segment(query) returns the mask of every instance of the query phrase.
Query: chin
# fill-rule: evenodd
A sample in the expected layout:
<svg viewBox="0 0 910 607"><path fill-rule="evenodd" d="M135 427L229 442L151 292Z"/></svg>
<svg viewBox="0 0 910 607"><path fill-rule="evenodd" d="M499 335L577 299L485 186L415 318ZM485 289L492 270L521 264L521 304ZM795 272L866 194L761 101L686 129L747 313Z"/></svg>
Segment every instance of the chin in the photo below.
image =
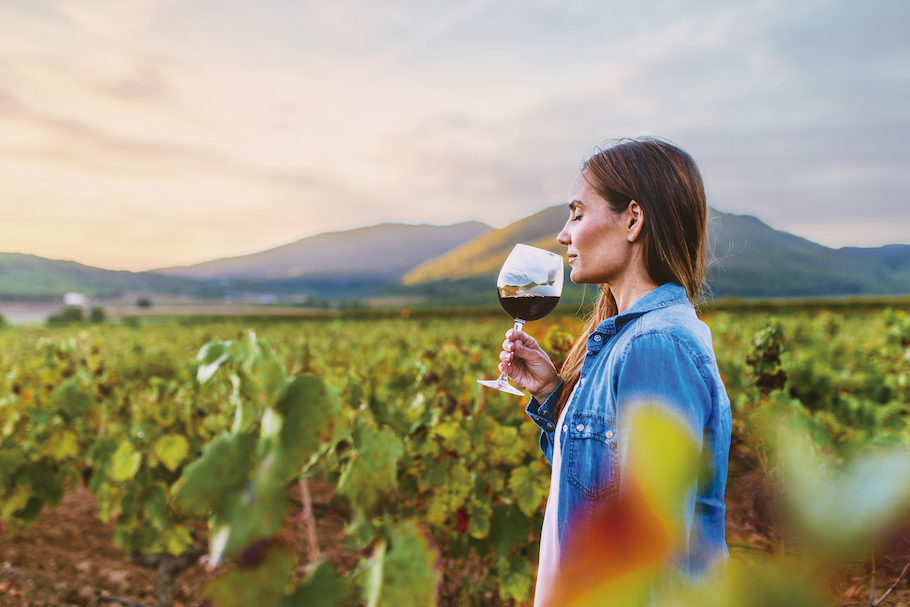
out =
<svg viewBox="0 0 910 607"><path fill-rule="evenodd" d="M582 272L579 272L573 269L570 274L570 280L575 284L595 284L590 280L586 279L586 278Z"/></svg>
<svg viewBox="0 0 910 607"><path fill-rule="evenodd" d="M575 284L579 285L584 284L599 285L608 282L603 276L592 275L585 275L583 272L573 269L570 274L570 280Z"/></svg>

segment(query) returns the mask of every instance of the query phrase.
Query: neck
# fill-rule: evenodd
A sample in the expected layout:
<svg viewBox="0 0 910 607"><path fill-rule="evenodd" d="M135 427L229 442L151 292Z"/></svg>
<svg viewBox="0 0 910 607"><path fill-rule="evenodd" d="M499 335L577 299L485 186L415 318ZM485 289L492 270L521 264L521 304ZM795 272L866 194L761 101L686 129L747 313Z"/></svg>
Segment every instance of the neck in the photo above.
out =
<svg viewBox="0 0 910 607"><path fill-rule="evenodd" d="M659 286L646 274L642 275L638 274L624 280L620 283L616 284L610 283L610 289L616 302L618 313L622 313L641 297Z"/></svg>

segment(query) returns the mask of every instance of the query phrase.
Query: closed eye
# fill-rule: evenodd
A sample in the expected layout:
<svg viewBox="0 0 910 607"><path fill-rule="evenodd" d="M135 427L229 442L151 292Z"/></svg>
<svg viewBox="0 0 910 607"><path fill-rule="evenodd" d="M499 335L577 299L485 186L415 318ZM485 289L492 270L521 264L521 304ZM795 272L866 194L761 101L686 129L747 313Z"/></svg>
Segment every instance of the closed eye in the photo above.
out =
<svg viewBox="0 0 910 607"><path fill-rule="evenodd" d="M583 215L580 211L580 207L583 206L581 202L577 200L574 200L568 204L570 215L570 221L578 221Z"/></svg>

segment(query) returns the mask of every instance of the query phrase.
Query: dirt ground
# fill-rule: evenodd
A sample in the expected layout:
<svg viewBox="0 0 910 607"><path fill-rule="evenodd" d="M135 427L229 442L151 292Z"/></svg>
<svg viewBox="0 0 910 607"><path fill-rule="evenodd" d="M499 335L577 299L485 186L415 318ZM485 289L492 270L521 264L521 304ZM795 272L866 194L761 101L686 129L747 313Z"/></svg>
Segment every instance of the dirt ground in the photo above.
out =
<svg viewBox="0 0 910 607"><path fill-rule="evenodd" d="M61 607L72 605L95 607L118 604L108 599L119 599L141 605L154 607L155 571L132 564L127 554L112 543L113 526L99 521L94 500L83 486L65 495L60 507L46 510L35 526L12 534L7 528L0 528L0 607L46 606ZM727 492L727 540L731 550L775 551L775 527L767 521L773 518L758 475L746 472L732 477ZM875 559L849 564L828 582L839 600L836 604L845 606L870 605L869 597L874 579L877 598L890 588L910 560L910 531L910 526L895 536ZM359 556L345 552L343 520L329 508L332 487L317 481L310 481L320 551L340 569L349 570ZM200 562L178 576L176 605L180 607L204 607L203 590L213 575ZM301 572L310 559L305 524L299 506L295 515L294 534L298 547ZM910 578L908 574L881 605L910 607Z"/></svg>
<svg viewBox="0 0 910 607"><path fill-rule="evenodd" d="M0 607L47 607L117 605L111 598L151 607L155 606L155 571L131 563L128 553L113 544L113 524L104 524L98 518L95 500L85 487L81 486L66 495L58 507L45 510L38 522L32 527L12 533L8 528L0 527ZM320 552L340 568L350 568L358 556L344 552L343 520L329 509L330 486L317 482L310 482ZM176 607L204 607L203 590L214 574L206 570L203 559L179 575L176 584ZM294 532L298 547L301 571L309 561L309 550L303 517L298 506L295 518Z"/></svg>

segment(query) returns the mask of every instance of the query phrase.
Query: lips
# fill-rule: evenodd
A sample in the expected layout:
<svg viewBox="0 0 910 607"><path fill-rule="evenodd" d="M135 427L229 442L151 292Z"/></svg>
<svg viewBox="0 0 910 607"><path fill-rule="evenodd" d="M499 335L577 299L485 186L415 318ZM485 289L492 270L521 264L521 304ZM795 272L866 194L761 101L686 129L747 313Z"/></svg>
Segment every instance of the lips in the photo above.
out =
<svg viewBox="0 0 910 607"><path fill-rule="evenodd" d="M573 261L577 258L577 255L575 254L568 254L568 263L571 265Z"/></svg>

